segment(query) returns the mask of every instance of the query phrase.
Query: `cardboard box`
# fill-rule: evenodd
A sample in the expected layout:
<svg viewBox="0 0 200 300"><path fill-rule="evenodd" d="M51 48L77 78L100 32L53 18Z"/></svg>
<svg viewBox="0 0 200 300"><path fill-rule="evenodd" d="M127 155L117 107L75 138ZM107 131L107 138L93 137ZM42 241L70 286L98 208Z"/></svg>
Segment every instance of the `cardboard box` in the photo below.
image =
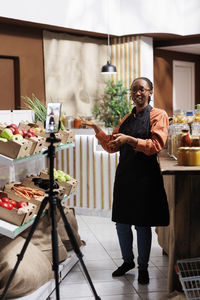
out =
<svg viewBox="0 0 200 300"><path fill-rule="evenodd" d="M45 139L43 137L39 136L37 137L33 137L27 138L25 139L32 142L32 145L30 151L30 155L42 152L43 149L45 144Z"/></svg>
<svg viewBox="0 0 200 300"><path fill-rule="evenodd" d="M75 142L75 133L72 131L68 129L62 131L61 129L59 132L61 135L61 142L64 144Z"/></svg>
<svg viewBox="0 0 200 300"><path fill-rule="evenodd" d="M0 154L4 155L13 159L23 157L30 155L30 151L32 146L32 142L27 140L28 139L24 139L21 141L8 141L6 142L0 141Z"/></svg>
<svg viewBox="0 0 200 300"><path fill-rule="evenodd" d="M33 218L36 212L36 206L31 203L28 203L28 206L23 207L18 209L14 208L11 210L9 210L0 206L0 219L15 225L20 226L26 223ZM4 196L8 197L8 194L3 192Z"/></svg>
<svg viewBox="0 0 200 300"><path fill-rule="evenodd" d="M18 126L19 129L28 130L30 127L29 123L31 122L27 121L21 121Z"/></svg>
<svg viewBox="0 0 200 300"><path fill-rule="evenodd" d="M39 132L38 134L37 132L37 135L44 138L45 140L44 146L47 147L51 144L50 143L45 141L47 140L46 139L50 137L50 134L48 133L42 132L44 133ZM60 133L58 132L59 133L55 133L55 137L61 140L62 137ZM54 146L59 146L61 142L61 141L59 142L54 144Z"/></svg>
<svg viewBox="0 0 200 300"><path fill-rule="evenodd" d="M49 175L47 173L45 177L45 178L44 177L36 176L31 176L24 178L23 182L21 183L24 185L29 187L38 189L44 192L46 192L45 190L35 185L33 181L31 180L34 178L41 178L45 179L49 179ZM57 196L62 200L66 194L66 192L65 187L61 186L58 182L59 186L59 188L58 189L54 189L54 191L58 193Z"/></svg>
<svg viewBox="0 0 200 300"><path fill-rule="evenodd" d="M73 193L76 189L78 185L78 181L77 180L72 178L72 180L64 182L60 182L56 181L59 185L60 187L64 187L65 189L65 195L67 196ZM48 172L48 170L47 170L40 172L40 177L43 178L47 178L49 177Z"/></svg>
<svg viewBox="0 0 200 300"><path fill-rule="evenodd" d="M22 183L20 182L13 182L6 184L4 187L4 192L7 193L8 197L19 202L20 201L26 201L35 205L36 206L36 210L35 213L37 213L40 207L42 201L47 194L45 192L43 196L39 196L36 198L31 198L28 200L23 197L22 197L15 193L15 192L12 188L13 186L18 185L22 185Z"/></svg>

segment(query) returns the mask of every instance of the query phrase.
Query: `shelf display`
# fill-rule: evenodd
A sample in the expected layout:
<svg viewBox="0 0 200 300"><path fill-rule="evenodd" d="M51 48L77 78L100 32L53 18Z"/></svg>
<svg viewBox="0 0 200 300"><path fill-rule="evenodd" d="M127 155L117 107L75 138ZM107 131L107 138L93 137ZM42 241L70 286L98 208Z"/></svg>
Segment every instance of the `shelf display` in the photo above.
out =
<svg viewBox="0 0 200 300"><path fill-rule="evenodd" d="M38 179L41 172L46 170L45 160L46 153L44 153L45 149L43 147L42 152L31 155L25 157L13 158L8 157L4 155L0 155L0 162L1 166L6 166L10 174L7 174L7 183L4 178L5 186L4 184L6 195L14 200L24 200L30 203L36 201L41 197L40 202L47 195L43 189L43 195L39 195L38 192L42 190L40 187L34 185L30 186L30 177L28 182L25 181L26 176L31 176ZM11 239L14 239L20 234L25 237L26 233L25 230L32 225L35 219L37 211L39 206L37 205L35 212L30 214L30 219L25 219L20 223L16 225L10 223L4 220L0 216L0 237L2 235L6 236ZM48 236L46 232L47 227L46 224L48 220L50 227L50 220L46 209L43 213L44 218L43 220L43 216L40 220L41 226L37 228L36 239L31 240L31 244L37 247L51 260L51 238L50 229ZM66 248L63 244L61 239L58 235L59 243L59 248L60 260L65 260L65 266L61 267L66 276L65 270L68 262L67 256L68 257ZM39 230L41 233L41 238L45 241L49 240L49 245L48 254L46 250L39 247L42 244L41 239L38 245L37 243L38 235ZM65 202L67 198L65 191L65 187L59 185L57 190L59 193L59 198L64 199L61 201ZM69 143L67 144L61 144L54 150L58 151L70 148L76 145L73 143ZM66 268L69 270L78 259L74 259L73 262L70 259L70 266ZM71 188L67 194L69 195L76 190ZM19 296L25 295L24 292L20 291ZM16 178L19 179L16 177L20 177L20 182L17 182ZM6 208L0 207L1 210ZM76 188L78 183L75 179L73 180L77 182ZM38 285L37 288L41 286L41 284ZM34 196L35 190L37 192ZM11 240L8 242L10 243L13 241ZM61 225L64 227L64 224ZM12 211L8 211L9 213Z"/></svg>
<svg viewBox="0 0 200 300"><path fill-rule="evenodd" d="M175 114L171 123L169 126L168 135L167 150L170 156L178 160L178 165L193 166L200 166L199 158L200 136L200 110L196 109L195 111L179 111Z"/></svg>
<svg viewBox="0 0 200 300"><path fill-rule="evenodd" d="M0 219L11 223L12 224L20 226L26 223L31 220L36 212L36 207L34 204L23 201L17 202L13 200L10 200L13 198L8 198L8 194L2 193L0 191ZM4 194L3 198L2 196L1 198L2 194ZM6 202L3 202L5 198ZM17 203L14 206L13 203Z"/></svg>

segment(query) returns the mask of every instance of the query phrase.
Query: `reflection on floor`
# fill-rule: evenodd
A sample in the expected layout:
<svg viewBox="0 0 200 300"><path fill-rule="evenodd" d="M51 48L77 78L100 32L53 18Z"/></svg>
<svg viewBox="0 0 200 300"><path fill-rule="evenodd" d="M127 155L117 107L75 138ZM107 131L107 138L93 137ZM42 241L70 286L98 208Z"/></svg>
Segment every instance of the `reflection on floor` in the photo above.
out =
<svg viewBox="0 0 200 300"><path fill-rule="evenodd" d="M98 295L100 296L102 300L137 300L141 299L146 300L158 300L163 295L167 293L167 280L168 258L162 255L162 250L157 242L157 236L155 232L155 228L152 228L153 237L149 268L150 280L150 284L143 286L138 284L137 279L137 268L130 271L125 276L117 278L112 278L112 272L122 263L121 254L120 252L114 223L110 221L110 218L78 215L77 218L79 226L79 232L82 239L86 241L86 246L81 250L84 255L83 259L89 273ZM78 263L64 279L60 286L60 296L61 300L69 299L74 300L89 300L94 298L89 285L84 276L84 273L81 269L80 263ZM135 230L133 226L134 240L134 251L135 257L137 257L136 236ZM56 299L55 294L50 297L51 300Z"/></svg>

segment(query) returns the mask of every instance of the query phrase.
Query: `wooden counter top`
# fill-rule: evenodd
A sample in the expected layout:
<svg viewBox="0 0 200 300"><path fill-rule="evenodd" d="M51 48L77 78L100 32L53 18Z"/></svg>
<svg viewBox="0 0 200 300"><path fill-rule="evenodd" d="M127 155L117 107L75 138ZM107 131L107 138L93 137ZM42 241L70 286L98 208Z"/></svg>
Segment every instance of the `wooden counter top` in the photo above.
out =
<svg viewBox="0 0 200 300"><path fill-rule="evenodd" d="M200 166L182 166L178 165L177 160L169 156L169 155L165 149L158 154L158 160L160 165L161 171L163 175L171 175L179 173L180 174L186 173L189 174L194 174L198 175L198 172L200 175Z"/></svg>

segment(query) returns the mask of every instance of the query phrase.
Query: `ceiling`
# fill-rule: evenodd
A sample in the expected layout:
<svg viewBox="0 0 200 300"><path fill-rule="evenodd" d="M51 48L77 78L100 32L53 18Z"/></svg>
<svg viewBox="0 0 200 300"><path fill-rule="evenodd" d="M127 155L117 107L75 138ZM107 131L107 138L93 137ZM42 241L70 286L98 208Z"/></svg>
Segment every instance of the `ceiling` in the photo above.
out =
<svg viewBox="0 0 200 300"><path fill-rule="evenodd" d="M156 47L157 49L161 49L171 51L181 52L194 54L199 55L200 55L200 43L198 43L196 44L179 45L168 46L160 47Z"/></svg>

